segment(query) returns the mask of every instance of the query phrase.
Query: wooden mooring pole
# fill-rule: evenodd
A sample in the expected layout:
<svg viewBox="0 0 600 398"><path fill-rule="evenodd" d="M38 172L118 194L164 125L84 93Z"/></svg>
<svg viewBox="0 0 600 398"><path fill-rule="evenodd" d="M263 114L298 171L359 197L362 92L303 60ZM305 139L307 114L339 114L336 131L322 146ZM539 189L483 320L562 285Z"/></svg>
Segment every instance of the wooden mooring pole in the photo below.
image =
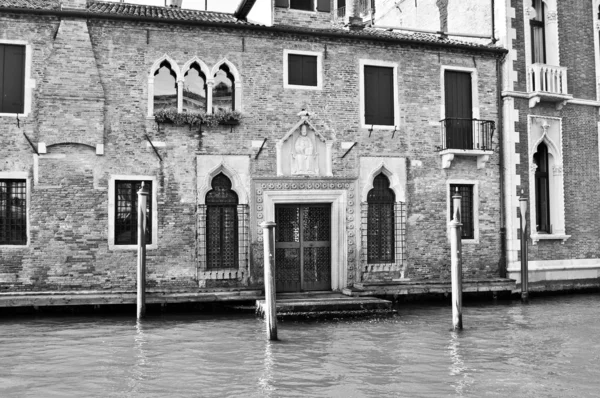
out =
<svg viewBox="0 0 600 398"><path fill-rule="evenodd" d="M521 191L521 196L519 200L520 213L521 241L521 298L522 302L526 303L529 301L528 290L528 246L527 223L527 218L526 218L528 203L527 198L523 195L523 191Z"/></svg>
<svg viewBox="0 0 600 398"><path fill-rule="evenodd" d="M137 221L137 244L138 248L137 265L137 320L141 319L145 316L146 310L145 300L146 272L146 210L148 193L145 189L143 181L140 190L137 192L138 196Z"/></svg>
<svg viewBox="0 0 600 398"><path fill-rule="evenodd" d="M264 272L265 294L265 318L267 326L267 332L269 340L277 340L277 324L276 309L275 286L275 258L274 254L275 242L275 229L276 223L271 221L260 223L263 230L264 254Z"/></svg>
<svg viewBox="0 0 600 398"><path fill-rule="evenodd" d="M462 227L460 211L461 207L461 195L457 192L452 196L454 212L452 221L450 222L451 260L452 308L453 330L460 330L463 328L462 315L462 244L461 239Z"/></svg>

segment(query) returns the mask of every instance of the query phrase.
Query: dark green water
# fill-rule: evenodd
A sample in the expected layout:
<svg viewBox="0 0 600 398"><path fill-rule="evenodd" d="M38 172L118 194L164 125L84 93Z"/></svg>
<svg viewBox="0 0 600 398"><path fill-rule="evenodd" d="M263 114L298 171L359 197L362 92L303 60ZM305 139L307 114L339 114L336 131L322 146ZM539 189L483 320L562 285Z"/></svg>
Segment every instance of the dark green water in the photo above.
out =
<svg viewBox="0 0 600 398"><path fill-rule="evenodd" d="M239 314L223 316L192 315L151 317L140 325L127 317L59 317L0 319L0 397L389 397L600 397L600 294L533 298L529 306L518 302L474 304L464 307L464 330L459 333L451 332L451 307L426 305L399 306L399 317L353 321L301 323L287 322L279 324L280 342L267 342L262 320Z"/></svg>

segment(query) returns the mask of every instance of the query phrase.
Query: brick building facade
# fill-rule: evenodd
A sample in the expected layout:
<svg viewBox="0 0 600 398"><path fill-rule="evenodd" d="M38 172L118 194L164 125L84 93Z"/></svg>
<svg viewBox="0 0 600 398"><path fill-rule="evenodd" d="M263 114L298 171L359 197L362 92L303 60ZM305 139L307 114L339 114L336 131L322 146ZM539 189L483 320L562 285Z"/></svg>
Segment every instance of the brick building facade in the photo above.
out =
<svg viewBox="0 0 600 398"><path fill-rule="evenodd" d="M262 285L263 243L261 221L278 221L278 268L280 290L337 290L359 281L449 279L450 263L448 232L451 187L461 191L469 226L463 245L465 277L497 277L502 269L500 135L494 130L499 114L498 70L504 50L493 45L453 40L435 35L398 33L362 27L302 25L303 18L331 21L330 12L294 9L292 5L275 7L273 26L257 26L226 14L78 0L64 2L0 0L0 45L4 51L19 51L20 74L15 75L23 94L0 112L0 208L4 211L0 247L0 290L5 291L97 290L133 290L136 276L135 193L142 183L150 191L148 225L148 286L153 289L242 288ZM466 97L466 117L451 106L452 95ZM469 142L452 143L453 133Z"/></svg>

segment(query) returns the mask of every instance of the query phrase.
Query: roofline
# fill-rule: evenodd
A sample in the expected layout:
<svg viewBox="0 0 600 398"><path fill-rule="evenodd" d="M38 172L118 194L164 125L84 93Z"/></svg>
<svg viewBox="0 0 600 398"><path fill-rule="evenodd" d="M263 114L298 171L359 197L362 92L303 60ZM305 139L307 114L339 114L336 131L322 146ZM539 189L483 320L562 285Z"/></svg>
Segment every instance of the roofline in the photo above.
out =
<svg viewBox="0 0 600 398"><path fill-rule="evenodd" d="M482 47L451 43L436 43L405 38L379 37L366 34L354 34L350 35L342 33L316 30L298 27L288 27L284 25L271 26L247 24L237 24L221 22L198 21L182 20L170 18L160 18L141 16L91 12L87 10L83 11L72 9L35 9L12 7L0 8L0 13L9 14L26 14L62 17L90 19L113 20L154 23L166 23L189 26L221 27L222 28L251 30L275 33L297 34L338 39L374 41L396 44L417 45L435 48L443 48L464 50L474 52L490 53L496 56L502 56L509 51L500 47Z"/></svg>

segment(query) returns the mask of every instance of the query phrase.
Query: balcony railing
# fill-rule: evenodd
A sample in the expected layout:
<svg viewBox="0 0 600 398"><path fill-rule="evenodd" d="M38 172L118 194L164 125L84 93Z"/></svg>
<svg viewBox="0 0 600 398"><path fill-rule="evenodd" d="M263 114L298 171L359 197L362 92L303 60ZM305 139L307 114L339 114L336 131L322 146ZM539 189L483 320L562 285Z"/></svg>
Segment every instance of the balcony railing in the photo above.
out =
<svg viewBox="0 0 600 398"><path fill-rule="evenodd" d="M467 150L492 151L492 139L495 129L495 121L459 118L448 118L441 121L441 137L442 145L441 150L454 149Z"/></svg>
<svg viewBox="0 0 600 398"><path fill-rule="evenodd" d="M332 11L332 21L335 23L343 23L345 22L346 14L346 7L340 7Z"/></svg>
<svg viewBox="0 0 600 398"><path fill-rule="evenodd" d="M372 0L359 0L358 3L358 9L361 16L368 16L372 12L372 8L373 4Z"/></svg>
<svg viewBox="0 0 600 398"><path fill-rule="evenodd" d="M539 63L535 63L529 67L528 72L529 92L543 92L560 95L568 95L567 86L567 67L553 66Z"/></svg>

